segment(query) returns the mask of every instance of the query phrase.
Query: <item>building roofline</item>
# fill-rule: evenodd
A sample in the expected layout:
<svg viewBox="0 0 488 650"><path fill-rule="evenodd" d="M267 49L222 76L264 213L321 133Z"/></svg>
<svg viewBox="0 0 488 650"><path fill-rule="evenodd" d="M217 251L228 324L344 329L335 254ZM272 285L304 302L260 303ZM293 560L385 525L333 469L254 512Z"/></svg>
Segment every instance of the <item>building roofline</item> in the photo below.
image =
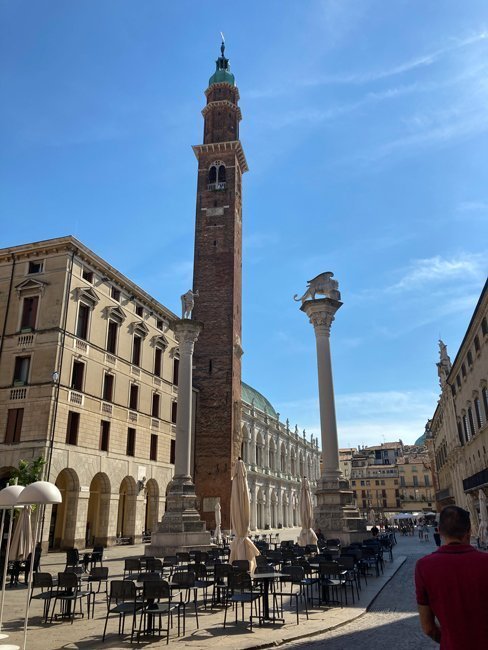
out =
<svg viewBox="0 0 488 650"><path fill-rule="evenodd" d="M0 262L5 258L12 256L29 255L35 252L53 252L57 249L64 248L68 250L72 250L85 257L108 274L114 276L114 281L133 291L141 301L145 302L156 310L164 314L169 320L173 321L179 317L149 294L102 258L95 253L72 235L68 235L61 237L38 241L0 249Z"/></svg>

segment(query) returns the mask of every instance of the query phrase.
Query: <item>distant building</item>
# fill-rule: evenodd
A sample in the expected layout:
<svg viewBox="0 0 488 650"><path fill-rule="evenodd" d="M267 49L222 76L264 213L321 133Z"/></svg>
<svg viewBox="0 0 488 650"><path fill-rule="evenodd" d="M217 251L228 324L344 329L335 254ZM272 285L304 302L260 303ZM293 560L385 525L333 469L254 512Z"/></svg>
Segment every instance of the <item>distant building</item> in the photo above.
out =
<svg viewBox="0 0 488 650"><path fill-rule="evenodd" d="M354 454L358 452L357 448L343 448L339 450L339 465L344 477L348 480L351 478L352 460Z"/></svg>
<svg viewBox="0 0 488 650"><path fill-rule="evenodd" d="M420 447L416 446L411 448L405 447L405 452L403 457L397 459L397 465L399 474L400 488L400 505L402 510L410 512L426 512L431 511L435 504L435 499L431 461L428 453L425 447Z"/></svg>
<svg viewBox="0 0 488 650"><path fill-rule="evenodd" d="M488 496L488 295L488 282L484 287L458 352L452 364L444 343L440 340L440 359L437 366L441 391L437 407L428 425L428 444L435 467L438 489L436 494L437 510L448 504L455 503L470 510L475 528L478 518L478 492L481 488Z"/></svg>

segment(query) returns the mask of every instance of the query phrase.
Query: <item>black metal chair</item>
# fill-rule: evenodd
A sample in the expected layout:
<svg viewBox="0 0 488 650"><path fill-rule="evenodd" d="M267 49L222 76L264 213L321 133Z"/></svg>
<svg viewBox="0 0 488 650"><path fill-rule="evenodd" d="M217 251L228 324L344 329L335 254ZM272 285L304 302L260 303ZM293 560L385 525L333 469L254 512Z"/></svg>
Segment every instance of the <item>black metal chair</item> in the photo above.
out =
<svg viewBox="0 0 488 650"><path fill-rule="evenodd" d="M231 604L235 610L235 622L237 625L237 614L238 606L241 605L242 619L244 621L244 608L247 603L250 607L250 613L249 617L250 627L251 631L253 618L261 619L261 601L263 593L260 587L256 588L249 574L239 571L232 571L228 577L228 586L226 592L225 598L224 629L226 624L228 606ZM253 616L253 605L255 613Z"/></svg>
<svg viewBox="0 0 488 650"><path fill-rule="evenodd" d="M131 581L119 580L113 580L110 584L110 589L107 601L107 610L102 640L104 643L107 629L108 620L111 615L118 615L118 631L119 635L124 634L125 620L127 616L132 616L131 637L132 642L136 624L136 614L143 606L143 602L137 599L137 593L135 584Z"/></svg>
<svg viewBox="0 0 488 650"><path fill-rule="evenodd" d="M290 601L295 600L297 624L299 624L299 599L303 598L307 621L308 617L307 595L306 591L307 583L305 579L305 572L303 567L296 565L287 566L282 569L282 575L280 578L280 585L285 586L289 583L289 590L283 589L273 591L273 601L277 604L279 597L280 601L280 612L283 617L283 598L290 598Z"/></svg>
<svg viewBox="0 0 488 650"><path fill-rule="evenodd" d="M163 630L166 636L166 644L169 644L169 633L172 626L172 615L176 610L178 617L178 636L180 636L180 618L181 610L185 611L184 603L174 601L169 583L163 580L157 581L147 581L144 583L143 596L143 607L136 612L140 616L140 620L138 634L138 640L141 635L146 634L154 635L157 631L159 636ZM165 615L167 622L166 627L162 628L162 622ZM185 620L183 626L183 634L185 630ZM158 619L158 624L157 629L155 624Z"/></svg>
<svg viewBox="0 0 488 650"><path fill-rule="evenodd" d="M250 568L250 564L248 560L235 560L231 563L233 567L240 571L248 572Z"/></svg>
<svg viewBox="0 0 488 650"><path fill-rule="evenodd" d="M123 579L125 580L141 572L141 562L139 558L127 558L124 562Z"/></svg>
<svg viewBox="0 0 488 650"><path fill-rule="evenodd" d="M208 591L209 587L213 587L215 580L209 573L205 564L200 563L190 567L195 573L195 586L199 589L203 589L203 600L204 608L207 609L208 597Z"/></svg>
<svg viewBox="0 0 488 650"><path fill-rule="evenodd" d="M319 604L334 605L338 605L343 606L342 593L344 592L347 606L347 583L345 577L345 571L339 567L338 562L324 562L319 565ZM332 593L332 599L330 596Z"/></svg>
<svg viewBox="0 0 488 650"><path fill-rule="evenodd" d="M171 587L177 588L181 591L180 598L180 602L186 604L193 602L194 606L197 629L199 628L198 609L198 602L197 598L198 594L198 589L196 586L196 577L194 571L176 571L173 575L171 585ZM183 597L183 592L186 592L185 597Z"/></svg>
<svg viewBox="0 0 488 650"><path fill-rule="evenodd" d="M228 577L233 571L232 565L225 563L220 564L216 564L214 568L214 581L212 595L212 606L222 602L222 593L227 591L228 585Z"/></svg>
<svg viewBox="0 0 488 650"><path fill-rule="evenodd" d="M87 598L87 603L88 619L90 616L90 607L91 591L81 586L78 575L72 571L58 573L57 588L54 594L54 602L51 615L51 623L53 620L57 602L61 601L61 616L70 618L72 625L76 611L76 603L79 602L80 606L80 613L83 618L84 615L82 605L83 598Z"/></svg>
<svg viewBox="0 0 488 650"><path fill-rule="evenodd" d="M342 555L337 561L339 568L346 572L344 576L347 584L351 589L352 600L354 605L355 599L354 590L356 590L358 600L360 597L359 593L360 585L360 578L356 563L353 557L348 555Z"/></svg>
<svg viewBox="0 0 488 650"><path fill-rule="evenodd" d="M81 566L82 569L84 565L83 560L84 559L80 559L80 555L78 549L74 548L66 550L66 557L65 572L69 568L77 568Z"/></svg>
<svg viewBox="0 0 488 650"><path fill-rule="evenodd" d="M96 594L103 593L107 598L108 592L108 577L109 571L108 567L93 567L90 571L88 578L88 582L91 592L91 598L92 618L94 618L94 611L96 599ZM98 587L96 591L94 590L94 586L98 584ZM105 589L101 591L102 584L104 584Z"/></svg>
<svg viewBox="0 0 488 650"><path fill-rule="evenodd" d="M146 559L146 564L145 562L146 570L146 571L153 572L158 572L162 573L163 571L163 561L159 558L151 557Z"/></svg>
<svg viewBox="0 0 488 650"><path fill-rule="evenodd" d="M52 574L45 572L38 572L33 575L32 591L31 592L30 600L34 599L43 601L43 612L44 622L47 623L51 601L54 597L56 592L54 585ZM33 592L37 589L41 589L41 592L36 594Z"/></svg>

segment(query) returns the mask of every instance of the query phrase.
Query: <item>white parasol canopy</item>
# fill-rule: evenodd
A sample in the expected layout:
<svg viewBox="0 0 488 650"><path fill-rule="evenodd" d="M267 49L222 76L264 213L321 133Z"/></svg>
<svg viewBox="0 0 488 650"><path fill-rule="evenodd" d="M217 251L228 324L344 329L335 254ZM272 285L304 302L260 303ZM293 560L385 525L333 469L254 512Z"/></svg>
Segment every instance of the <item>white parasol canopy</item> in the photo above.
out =
<svg viewBox="0 0 488 650"><path fill-rule="evenodd" d="M368 523L372 526L376 525L375 524L375 520L376 514L374 509L372 507L369 511L368 516Z"/></svg>
<svg viewBox="0 0 488 650"><path fill-rule="evenodd" d="M221 507L218 501L215 506L215 525L216 523L215 529L214 536L216 544L221 544L222 540L221 525Z"/></svg>
<svg viewBox="0 0 488 650"><path fill-rule="evenodd" d="M238 459L235 467L232 481L230 511L231 522L231 526L235 536L230 545L230 553L229 562L231 565L234 560L248 560L251 574L255 571L256 565L256 556L260 555L260 552L248 537L250 521L250 502L249 491L247 481L247 472L244 464L242 460Z"/></svg>
<svg viewBox="0 0 488 650"><path fill-rule="evenodd" d="M478 538L480 546L484 546L488 544L488 511L487 498L483 490L481 488L478 494L479 498L480 512L480 521L478 531Z"/></svg>
<svg viewBox="0 0 488 650"><path fill-rule="evenodd" d="M300 502L300 515L302 528L298 540L298 544L303 547L310 545L317 544L317 536L312 528L313 520L313 510L311 494L308 479L304 477L301 485Z"/></svg>

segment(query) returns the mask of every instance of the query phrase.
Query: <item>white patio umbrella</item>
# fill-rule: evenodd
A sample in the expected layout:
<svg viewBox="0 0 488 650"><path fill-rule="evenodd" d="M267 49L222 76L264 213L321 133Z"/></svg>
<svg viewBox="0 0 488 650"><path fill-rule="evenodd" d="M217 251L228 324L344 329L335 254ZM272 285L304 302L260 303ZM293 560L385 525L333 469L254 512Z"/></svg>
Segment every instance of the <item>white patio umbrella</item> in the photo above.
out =
<svg viewBox="0 0 488 650"><path fill-rule="evenodd" d="M4 526L7 509L10 509L10 517L5 554L5 558L8 558L10 548L13 522L14 506L18 499L21 492L23 491L24 487L19 485L12 485L0 490L0 509L2 509L2 519L0 527L0 544L3 540ZM1 633L3 619L4 601L6 589L6 582L8 566L8 561L4 562L2 581L2 589L0 605L0 640L8 638L7 634ZM1 646L6 650L10 647L12 649L19 646Z"/></svg>
<svg viewBox="0 0 488 650"><path fill-rule="evenodd" d="M369 511L368 516L368 523L372 526L376 525L375 524L375 518L376 514L373 508L372 507Z"/></svg>
<svg viewBox="0 0 488 650"><path fill-rule="evenodd" d="M222 540L221 525L221 507L218 501L215 506L215 524L216 524L215 528L214 537L217 544L221 544Z"/></svg>
<svg viewBox="0 0 488 650"><path fill-rule="evenodd" d="M230 545L230 553L229 562L231 565L234 560L248 560L251 574L255 571L256 565L256 556L260 555L259 551L248 536L249 532L250 518L250 502L249 491L247 481L247 473L243 461L239 458L236 463L232 480L230 511L231 523L231 527L235 536Z"/></svg>
<svg viewBox="0 0 488 650"><path fill-rule="evenodd" d="M481 488L478 494L479 498L480 512L480 520L478 532L478 537L480 546L485 546L488 542L488 513L487 498L483 490Z"/></svg>
<svg viewBox="0 0 488 650"><path fill-rule="evenodd" d="M41 511L47 504L57 504L62 502L62 496L60 491L54 484L47 481L36 481L25 488L21 494L17 502L18 505L37 505L35 530L32 548L36 547L40 530L41 516ZM34 561L30 561L28 587L26 599L24 622L23 650L27 649L27 632L30 602L32 591L33 573ZM34 552L31 558L34 559Z"/></svg>
<svg viewBox="0 0 488 650"><path fill-rule="evenodd" d="M307 478L304 477L302 482L300 496L300 515L302 528L298 540L298 544L303 547L310 545L317 544L317 536L312 528L313 520L313 508L309 482Z"/></svg>

